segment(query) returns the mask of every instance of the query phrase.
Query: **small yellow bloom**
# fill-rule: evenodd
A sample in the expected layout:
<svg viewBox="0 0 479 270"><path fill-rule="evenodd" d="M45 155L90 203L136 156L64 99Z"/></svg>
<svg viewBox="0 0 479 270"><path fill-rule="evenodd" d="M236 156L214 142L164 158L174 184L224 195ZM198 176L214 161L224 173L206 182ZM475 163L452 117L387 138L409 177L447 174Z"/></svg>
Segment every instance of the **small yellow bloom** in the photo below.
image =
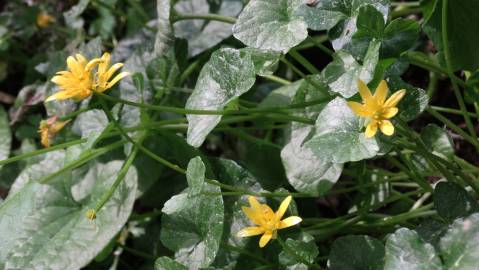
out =
<svg viewBox="0 0 479 270"><path fill-rule="evenodd" d="M121 79L128 75L127 71L120 73L111 80L110 79L117 70L123 66L123 64L118 63L109 68L110 58L110 53L106 53L100 58L96 58L89 61L83 56L80 54L76 54L76 58L69 56L67 59L67 65L70 71L60 71L50 80L59 86L60 91L46 99L47 102L53 100L63 100L71 98L77 101L90 97L95 92L103 92L116 84ZM98 65L98 70L94 76L92 75L93 69Z"/></svg>
<svg viewBox="0 0 479 270"><path fill-rule="evenodd" d="M388 93L388 87L385 80L381 81L373 96L367 85L362 81L358 79L358 84L359 92L363 100L363 104L356 102L348 102L349 107L351 108L356 115L367 118L368 119L365 134L365 138L371 138L377 133L378 127L384 135L390 136L394 134L394 126L389 119L395 116L400 111L396 106L406 93L406 89L399 90L386 100Z"/></svg>
<svg viewBox="0 0 479 270"><path fill-rule="evenodd" d="M46 120L41 120L38 132L40 134L41 140L41 144L46 148L50 147L50 145L51 141L54 137L64 126L70 122L70 120L66 121L58 121L57 123L57 117L56 116L50 118Z"/></svg>
<svg viewBox="0 0 479 270"><path fill-rule="evenodd" d="M264 247L271 239L275 239L277 235L277 230L289 227L298 224L303 220L300 217L294 216L281 220L289 205L293 197L289 196L283 200L277 212L274 212L268 205L259 203L255 197L249 195L248 199L251 207L242 207L242 209L245 214L257 227L248 227L243 229L237 233L237 237L247 237L262 234L259 243L259 247Z"/></svg>
<svg viewBox="0 0 479 270"><path fill-rule="evenodd" d="M42 11L38 13L36 19L36 23L40 28L44 28L48 27L50 23L55 22L55 18L43 11Z"/></svg>
<svg viewBox="0 0 479 270"><path fill-rule="evenodd" d="M98 66L98 70L96 76L96 87L95 91L99 92L103 92L113 86L119 81L130 74L127 72L122 72L117 75L110 81L110 79L117 70L123 67L123 63L117 63L110 67L109 68L110 62L110 57L111 57L109 53L104 53Z"/></svg>

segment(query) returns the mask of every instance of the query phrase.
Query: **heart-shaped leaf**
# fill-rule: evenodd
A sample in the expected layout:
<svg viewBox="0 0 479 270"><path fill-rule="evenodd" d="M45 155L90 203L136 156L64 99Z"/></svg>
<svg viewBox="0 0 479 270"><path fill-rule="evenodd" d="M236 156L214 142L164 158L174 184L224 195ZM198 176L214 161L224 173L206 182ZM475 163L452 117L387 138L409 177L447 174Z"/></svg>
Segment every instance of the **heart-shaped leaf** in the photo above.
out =
<svg viewBox="0 0 479 270"><path fill-rule="evenodd" d="M255 82L255 68L251 58L250 54L235 49L225 48L214 52L211 57L208 63L206 63L201 71L194 90L187 102L186 109L214 110L221 110L232 100L238 97L249 90ZM188 123L187 142L194 147L199 147L203 142L207 136L221 120L221 115L192 115L187 115Z"/></svg>

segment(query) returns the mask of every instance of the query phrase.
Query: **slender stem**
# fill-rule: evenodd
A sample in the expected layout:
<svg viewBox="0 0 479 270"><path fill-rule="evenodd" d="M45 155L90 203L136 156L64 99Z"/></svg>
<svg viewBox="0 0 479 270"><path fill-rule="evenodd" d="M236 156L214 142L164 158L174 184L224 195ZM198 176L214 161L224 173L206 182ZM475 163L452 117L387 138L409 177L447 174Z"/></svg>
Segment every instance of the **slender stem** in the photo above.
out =
<svg viewBox="0 0 479 270"><path fill-rule="evenodd" d="M248 251L244 249L226 243L225 245L224 243L224 247L229 250L235 252L248 256L264 264L270 264L270 262L260 256L259 256L254 253Z"/></svg>
<svg viewBox="0 0 479 270"><path fill-rule="evenodd" d="M409 8L397 10L391 12L391 17L393 18L402 17L400 16L405 16L413 14L420 13L422 12L422 8L420 7L412 7L414 8Z"/></svg>
<svg viewBox="0 0 479 270"><path fill-rule="evenodd" d="M154 260L158 257L156 257L152 255L129 247L119 243L116 244L126 251L130 253L139 257L141 257L148 260Z"/></svg>
<svg viewBox="0 0 479 270"><path fill-rule="evenodd" d="M0 166L4 165L21 160L40 155L46 153L66 148L71 146L76 145L83 143L87 141L87 139L80 139L76 140L60 144L46 148L41 149L26 153L19 155L6 159L0 161Z"/></svg>
<svg viewBox="0 0 479 270"><path fill-rule="evenodd" d="M175 14L173 18L173 22L175 22L183 20L205 20L218 21L231 24L235 24L236 22L236 18L215 14L189 14L184 13L180 14Z"/></svg>
<svg viewBox="0 0 479 270"><path fill-rule="evenodd" d="M295 50L293 49L289 51L289 55L298 62L311 73L314 74L319 74L320 72L316 67L299 53Z"/></svg>
<svg viewBox="0 0 479 270"><path fill-rule="evenodd" d="M102 208L110 199L113 195L116 190L125 177L130 168L134 161L138 152L138 148L134 147L128 157L123 164L122 167L118 173L118 175L115 181L107 192L103 194L99 201L96 205L94 209L97 214Z"/></svg>
<svg viewBox="0 0 479 270"><path fill-rule="evenodd" d="M448 35L448 0L443 0L442 5L442 36L444 55L446 63L448 73L451 78L454 74L453 67L452 67L450 51ZM468 129L473 138L477 141L477 135L474 127L467 111L464 100L461 93L459 88L455 80L451 80L455 96L459 104L460 109L463 115ZM476 149L479 153L479 147L476 147Z"/></svg>
<svg viewBox="0 0 479 270"><path fill-rule="evenodd" d="M462 113L461 111L456 109L443 107L435 106L429 106L429 108L436 111L441 112L458 115L462 115ZM471 113L473 112L468 112L469 116L477 118L479 118L479 114Z"/></svg>
<svg viewBox="0 0 479 270"><path fill-rule="evenodd" d="M264 76L261 76L271 81L279 83L285 85L291 84L291 82L287 80L277 76L273 75L268 75Z"/></svg>
<svg viewBox="0 0 479 270"><path fill-rule="evenodd" d="M321 50L327 54L331 56L334 54L334 51L323 45L322 42L324 42L328 39L327 38L323 40L322 39L318 40L312 37L308 36L307 39L307 41L311 41L313 45L317 47ZM299 45L297 49L298 50L300 50Z"/></svg>
<svg viewBox="0 0 479 270"><path fill-rule="evenodd" d="M112 144L104 147L87 152L87 154L81 156L79 159L69 163L59 170L39 180L38 182L42 184L45 184L49 182L56 177L67 171L74 169L80 166L93 159L121 146L126 142L123 141L119 141L117 142Z"/></svg>
<svg viewBox="0 0 479 270"><path fill-rule="evenodd" d="M464 139L473 145L477 148L479 147L479 143L477 139L475 139L468 134L455 124L447 118L438 112L430 108L427 108L426 111L437 119L442 122L448 127L459 135Z"/></svg>

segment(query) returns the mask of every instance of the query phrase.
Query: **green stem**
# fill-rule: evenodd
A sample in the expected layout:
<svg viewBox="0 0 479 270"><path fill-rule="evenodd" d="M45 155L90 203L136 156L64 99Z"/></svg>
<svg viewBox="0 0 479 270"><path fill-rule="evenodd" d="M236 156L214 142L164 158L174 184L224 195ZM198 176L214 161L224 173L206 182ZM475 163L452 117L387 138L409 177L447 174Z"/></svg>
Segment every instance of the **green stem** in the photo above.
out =
<svg viewBox="0 0 479 270"><path fill-rule="evenodd" d="M436 111L441 112L458 115L462 115L462 113L461 111L456 109L443 107L435 106L429 106L429 108ZM471 113L473 112L468 112L469 116L477 118L479 118L479 114Z"/></svg>
<svg viewBox="0 0 479 270"><path fill-rule="evenodd" d="M391 17L393 18L402 17L400 16L405 16L413 14L421 13L422 12L422 8L420 7L415 7L411 8L407 8L394 11L391 12Z"/></svg>
<svg viewBox="0 0 479 270"><path fill-rule="evenodd" d="M307 41L311 41L313 45L317 47L321 50L330 56L333 56L334 52L334 51L323 45L322 42L324 42L328 39L327 38L323 40L318 40L309 36L308 35ZM298 48L297 48L298 50L300 49Z"/></svg>
<svg viewBox="0 0 479 270"><path fill-rule="evenodd" d="M264 76L261 76L271 81L279 83L285 85L291 84L291 82L287 80L277 76L273 75L268 75Z"/></svg>
<svg viewBox="0 0 479 270"><path fill-rule="evenodd" d="M442 5L442 36L444 55L446 63L448 74L451 79L453 77L454 73L451 61L448 32L448 0L443 0ZM465 103L459 88L455 80L453 79L451 80L454 92L454 93L459 104L459 106L464 118L468 129L473 138L477 141L477 135L473 125L466 108ZM479 147L476 147L477 152L479 152Z"/></svg>
<svg viewBox="0 0 479 270"><path fill-rule="evenodd" d="M319 74L320 72L317 68L299 53L295 50L293 49L289 51L289 55L298 62L311 73L314 74Z"/></svg>
<svg viewBox="0 0 479 270"><path fill-rule="evenodd" d="M116 190L125 177L132 164L135 159L138 152L138 148L134 147L128 157L123 164L121 169L118 173L118 175L115 181L108 191L102 195L99 202L96 205L94 209L97 214L102 208L110 199L113 195Z"/></svg>
<svg viewBox="0 0 479 270"><path fill-rule="evenodd" d="M136 256L141 257L148 260L156 260L157 257L154 256L150 254L131 248L119 243L116 244L126 251Z"/></svg>
<svg viewBox="0 0 479 270"><path fill-rule="evenodd" d="M459 127L447 118L438 112L430 108L427 108L426 111L440 121L463 138L463 139L467 141L477 148L479 148L479 142L471 136L464 131Z"/></svg>
<svg viewBox="0 0 479 270"><path fill-rule="evenodd" d="M231 24L235 24L236 22L236 18L215 14L188 14L182 13L184 14L175 14L173 17L173 22L175 22L183 20L205 20L218 21Z"/></svg>
<svg viewBox="0 0 479 270"><path fill-rule="evenodd" d="M229 250L235 252L245 255L254 259L264 264L270 265L270 262L263 258L259 256L254 253L248 251L238 247L230 245L231 244L226 243L225 245L224 243L224 247Z"/></svg>
<svg viewBox="0 0 479 270"><path fill-rule="evenodd" d="M37 150L19 155L3 160L0 161L0 166L4 165L21 160L29 158L43 154L50 152L55 151L66 148L71 146L76 145L83 143L87 141L87 139L78 139L80 140L76 140L60 144L46 148Z"/></svg>

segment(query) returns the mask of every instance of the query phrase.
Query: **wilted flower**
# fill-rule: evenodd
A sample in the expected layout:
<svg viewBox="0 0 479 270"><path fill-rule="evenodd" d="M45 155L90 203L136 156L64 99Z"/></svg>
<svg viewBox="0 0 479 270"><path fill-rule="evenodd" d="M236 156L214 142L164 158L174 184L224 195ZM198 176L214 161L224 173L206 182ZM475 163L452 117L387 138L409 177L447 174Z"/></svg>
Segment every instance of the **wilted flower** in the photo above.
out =
<svg viewBox="0 0 479 270"><path fill-rule="evenodd" d="M289 205L292 199L291 195L284 199L276 213L266 204L260 204L255 197L249 195L248 199L251 207L242 207L242 209L245 214L257 227L248 227L243 229L237 233L237 237L245 237L263 234L259 242L259 247L264 247L271 239L275 239L277 235L277 230L289 227L298 224L303 220L300 217L294 216L281 220Z"/></svg>
<svg viewBox="0 0 479 270"><path fill-rule="evenodd" d="M383 134L390 136L394 134L394 126L389 119L395 116L400 111L396 106L400 100L404 97L406 90L403 89L396 92L386 100L388 93L388 87L386 81L381 81L373 96L367 85L362 81L358 79L358 84L359 92L363 100L363 104L356 102L348 102L349 107L351 108L356 115L367 118L365 135L366 139L375 136L379 126L379 128Z"/></svg>
<svg viewBox="0 0 479 270"><path fill-rule="evenodd" d="M43 11L40 11L37 15L36 19L36 23L40 28L44 28L48 27L50 23L55 22L55 18Z"/></svg>
<svg viewBox="0 0 479 270"><path fill-rule="evenodd" d="M64 126L70 122L69 120L67 121L57 121L57 117L52 117L46 120L42 120L40 123L38 132L39 132L41 139L41 144L46 148L50 146L51 142L51 141L55 136Z"/></svg>

